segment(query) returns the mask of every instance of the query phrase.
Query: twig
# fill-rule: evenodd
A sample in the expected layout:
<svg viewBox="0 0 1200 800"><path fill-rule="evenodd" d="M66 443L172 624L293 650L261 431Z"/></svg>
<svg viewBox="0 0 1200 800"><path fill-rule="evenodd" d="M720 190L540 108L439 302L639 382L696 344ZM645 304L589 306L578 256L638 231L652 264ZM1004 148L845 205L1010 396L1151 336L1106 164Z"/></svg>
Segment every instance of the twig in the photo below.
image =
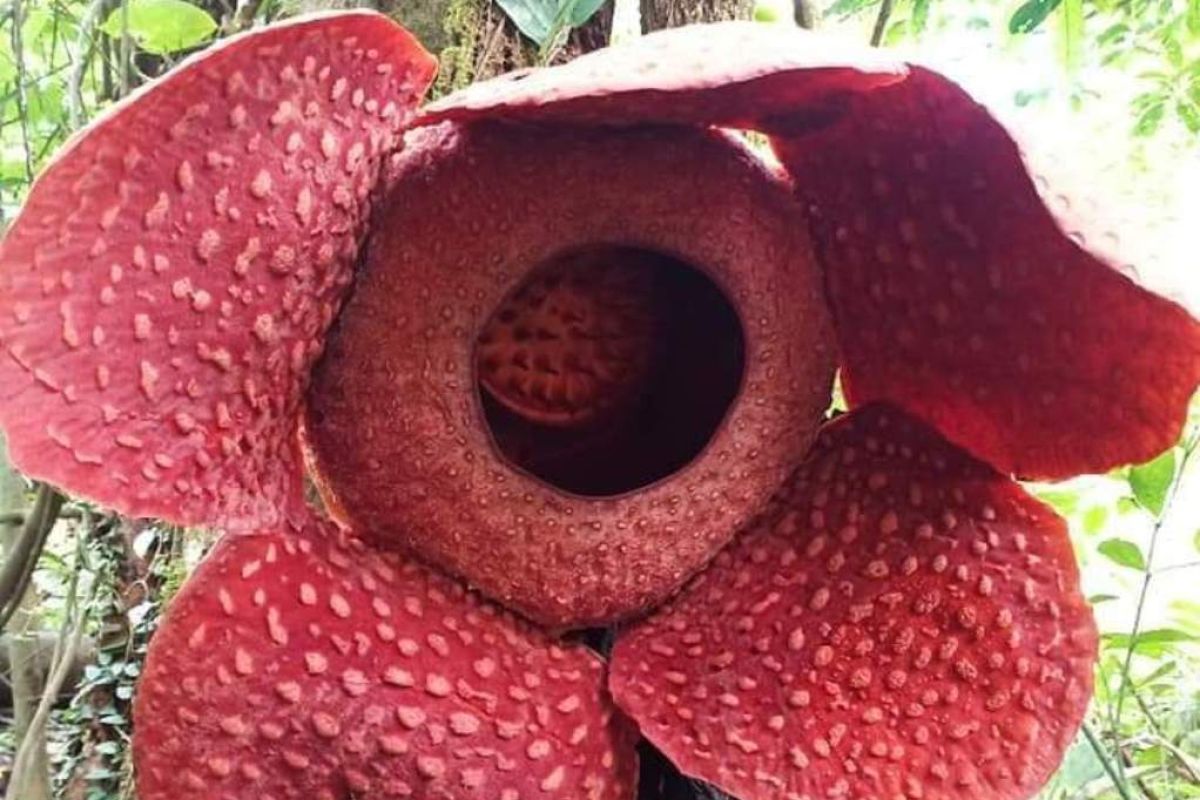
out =
<svg viewBox="0 0 1200 800"><path fill-rule="evenodd" d="M121 0L121 32L119 53L120 63L120 88L121 98L129 94L132 85L131 78L133 55L132 38L129 31L129 0Z"/></svg>
<svg viewBox="0 0 1200 800"><path fill-rule="evenodd" d="M26 79L22 38L23 16L20 0L13 0L11 13L12 19L11 44L17 72L16 89L16 100L21 128L26 178L27 183L32 182L34 173L33 159L28 124L28 115L27 98L24 86Z"/></svg>
<svg viewBox="0 0 1200 800"><path fill-rule="evenodd" d="M83 82L95 48L95 39L94 32L108 0L93 0L88 6L80 22L77 40L77 53L72 60L70 75L68 81L68 114L71 128L76 131L82 126L84 117L82 91Z"/></svg>
<svg viewBox="0 0 1200 800"><path fill-rule="evenodd" d="M27 588L50 531L53 527L65 498L49 485L41 484L38 488L34 506L21 531L14 542L0 571L0 633L4 630L12 616L20 605L20 600Z"/></svg>
<svg viewBox="0 0 1200 800"><path fill-rule="evenodd" d="M879 11L875 21L870 40L871 46L876 47L880 46L882 42L893 10L894 0L881 0Z"/></svg>

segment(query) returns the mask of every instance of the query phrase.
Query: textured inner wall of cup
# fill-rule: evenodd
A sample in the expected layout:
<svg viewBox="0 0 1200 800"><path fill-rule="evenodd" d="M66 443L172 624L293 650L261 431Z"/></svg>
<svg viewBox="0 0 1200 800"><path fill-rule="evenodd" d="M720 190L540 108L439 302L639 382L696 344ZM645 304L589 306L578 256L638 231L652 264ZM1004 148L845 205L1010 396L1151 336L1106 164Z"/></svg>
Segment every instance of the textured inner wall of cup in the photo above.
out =
<svg viewBox="0 0 1200 800"><path fill-rule="evenodd" d="M559 489L586 496L610 496L630 491L670 476L701 453L719 427L740 388L745 368L745 337L739 317L726 295L703 271L671 256L649 250L611 245L595 245L571 249L538 266L494 313L476 341L477 380L484 416L498 450L513 465Z"/></svg>

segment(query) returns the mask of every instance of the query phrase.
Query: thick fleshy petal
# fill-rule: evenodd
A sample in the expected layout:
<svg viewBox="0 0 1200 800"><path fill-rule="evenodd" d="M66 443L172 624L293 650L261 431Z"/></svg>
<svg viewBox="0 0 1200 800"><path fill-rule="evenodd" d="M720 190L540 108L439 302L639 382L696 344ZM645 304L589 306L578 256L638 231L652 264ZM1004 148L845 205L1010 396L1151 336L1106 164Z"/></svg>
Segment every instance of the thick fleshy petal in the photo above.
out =
<svg viewBox="0 0 1200 800"><path fill-rule="evenodd" d="M892 63L876 52L777 26L734 23L667 31L523 77L481 83L428 107L430 118L496 118L623 125L673 121L755 128L773 134L776 149L797 182L797 193L809 210L843 351L845 381L851 402L892 401L921 416L998 468L1027 477L1058 478L1148 459L1175 441L1200 375L1200 324L1178 305L1140 287L1150 264L1171 248L1145 234L1132 209L1088 209L1090 196L1064 191L1061 152L1077 148L1057 134L1055 146L1022 152L1004 127L953 83L929 70ZM1189 269L1167 265L1159 270L1188 276ZM1120 225L1101 228L1100 218Z"/></svg>
<svg viewBox="0 0 1200 800"><path fill-rule="evenodd" d="M1080 723L1090 695L1097 637L1090 611L1079 593L1077 570L1064 522L1014 483L942 440L932 429L897 410L875 404L836 420L824 429L813 452L765 515L669 606L620 635L614 651L610 684L618 703L682 770L747 800L817 797L853 797L1011 800L1031 796L1056 766Z"/></svg>
<svg viewBox="0 0 1200 800"><path fill-rule="evenodd" d="M879 50L861 51L840 40L777 26L737 21L683 27L653 33L632 42L600 50L553 68L516 72L472 85L426 107L422 113L426 121L486 119L586 123L608 125L656 123L712 124L738 128L785 130L807 123L826 109L836 109L847 94L897 82L907 74L907 66Z"/></svg>
<svg viewBox="0 0 1200 800"><path fill-rule="evenodd" d="M412 132L351 299L333 332L310 391L309 433L321 479L355 527L399 543L469 581L490 596L552 627L582 625L626 615L660 602L710 559L761 506L806 451L828 401L834 354L820 284L787 191L748 152L719 133L676 127L606 130L446 124ZM477 335L506 297L549 258L587 245L619 245L674 257L709 275L742 319L744 371L727 411L718 409L715 432L700 454L664 479L613 496L580 496L534 478L499 456L474 388ZM700 335L686 358L710 359L722 343ZM662 414L684 418L703 403L691 396Z"/></svg>
<svg viewBox="0 0 1200 800"><path fill-rule="evenodd" d="M347 284L382 155L391 149L432 75L433 60L410 35L380 14L349 13L302 19L227 40L191 60L121 104L76 137L39 179L0 249L0 415L15 463L24 471L132 515L151 515L182 523L220 523L233 527L275 517L280 508L299 499L301 468L294 444L297 410L310 368Z"/></svg>
<svg viewBox="0 0 1200 800"><path fill-rule="evenodd" d="M810 134L775 140L776 148L810 206L813 231L821 257L843 357L843 379L850 402L893 401L932 422L949 437L1002 470L1027 477L1058 478L1149 459L1176 440L1200 376L1200 324L1181 307L1136 285L1125 260L1149 259L1134 218L1109 233L1063 204L1057 183L1031 179L1016 143L1001 125L961 89L936 73L916 68L905 83L852 98L840 120Z"/></svg>
<svg viewBox="0 0 1200 800"><path fill-rule="evenodd" d="M144 800L209 800L215 798L273 798L277 800L344 800L350 797L633 800L637 776L634 729L613 707L605 689L602 660L580 645L560 645L482 601L459 585L411 562L367 551L330 525L312 523L298 533L272 532L225 538L185 585L153 640L136 701L134 747L140 797Z"/></svg>

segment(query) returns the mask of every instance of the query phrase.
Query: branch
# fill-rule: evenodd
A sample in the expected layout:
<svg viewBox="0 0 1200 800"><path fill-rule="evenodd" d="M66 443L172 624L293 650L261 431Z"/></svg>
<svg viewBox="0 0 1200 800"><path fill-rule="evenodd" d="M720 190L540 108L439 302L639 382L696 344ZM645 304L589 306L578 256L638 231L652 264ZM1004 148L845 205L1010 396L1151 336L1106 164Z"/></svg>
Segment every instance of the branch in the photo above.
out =
<svg viewBox="0 0 1200 800"><path fill-rule="evenodd" d="M878 47L881 45L893 10L894 0L882 0L880 6L874 25L870 41L871 46Z"/></svg>
<svg viewBox="0 0 1200 800"><path fill-rule="evenodd" d="M817 10L814 5L814 0L794 0L794 21L798 27L808 30L814 30L817 26Z"/></svg>
<svg viewBox="0 0 1200 800"><path fill-rule="evenodd" d="M23 527L12 544L5 561L0 570L0 633L4 630L12 616L20 605L21 598L28 586L49 534L57 519L65 497L47 484L39 484L34 506Z"/></svg>
<svg viewBox="0 0 1200 800"><path fill-rule="evenodd" d="M37 758L39 749L44 752L45 736L36 734L44 730L58 696L69 675L84 635L86 611L78 605L78 583L81 570L78 563L69 583L63 622L55 652L54 665L26 735L21 742L14 757L10 779L5 796L6 800L20 800L26 796L23 792Z"/></svg>

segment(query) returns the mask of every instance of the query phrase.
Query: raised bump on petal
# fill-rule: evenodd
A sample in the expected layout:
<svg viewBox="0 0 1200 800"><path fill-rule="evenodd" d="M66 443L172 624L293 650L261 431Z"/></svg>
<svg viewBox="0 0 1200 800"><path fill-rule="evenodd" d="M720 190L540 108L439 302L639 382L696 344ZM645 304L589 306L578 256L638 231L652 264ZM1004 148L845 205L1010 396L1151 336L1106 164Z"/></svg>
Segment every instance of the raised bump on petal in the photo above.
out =
<svg viewBox="0 0 1200 800"><path fill-rule="evenodd" d="M942 75L878 52L781 26L729 23L665 31L520 78L484 82L430 105L425 118L481 118L619 125L674 121L755 128L769 133L811 218L842 350L845 381L850 402L892 401L932 422L957 442L1004 471L1027 477L1056 478L1147 460L1176 441L1190 397L1200 382L1200 323L1178 304L1155 293L1166 288L1149 267L1188 279L1192 247L1174 247L1143 232L1145 211L1114 195L1089 204L1102 177L1084 171L1064 181L1064 155L1088 148L1058 133L1023 150L992 114Z"/></svg>
<svg viewBox="0 0 1200 800"><path fill-rule="evenodd" d="M222 41L113 108L67 145L36 183L0 247L0 413L14 461L23 471L131 515L238 528L299 510L302 467L295 446L296 416L309 371L349 279L381 156L392 148L432 76L433 60L407 32L379 14L347 13L304 18Z"/></svg>
<svg viewBox="0 0 1200 800"><path fill-rule="evenodd" d="M808 459L762 517L671 603L617 637L609 682L618 703L679 768L745 800L812 796L1016 799L1032 796L1056 766L1083 718L1091 692L1097 637L1090 610L1079 592L1077 569L1064 521L1014 483L940 438L932 429L893 408L875 405L859 409L827 425Z"/></svg>
<svg viewBox="0 0 1200 800"><path fill-rule="evenodd" d="M134 748L139 794L145 800L188 800L251 794L283 800L339 800L346 797L462 797L632 800L636 778L635 732L607 697L602 661L581 645L560 644L426 568L393 555L372 552L332 525L312 522L296 533L267 531L222 539L175 599L152 642L136 699Z"/></svg>

